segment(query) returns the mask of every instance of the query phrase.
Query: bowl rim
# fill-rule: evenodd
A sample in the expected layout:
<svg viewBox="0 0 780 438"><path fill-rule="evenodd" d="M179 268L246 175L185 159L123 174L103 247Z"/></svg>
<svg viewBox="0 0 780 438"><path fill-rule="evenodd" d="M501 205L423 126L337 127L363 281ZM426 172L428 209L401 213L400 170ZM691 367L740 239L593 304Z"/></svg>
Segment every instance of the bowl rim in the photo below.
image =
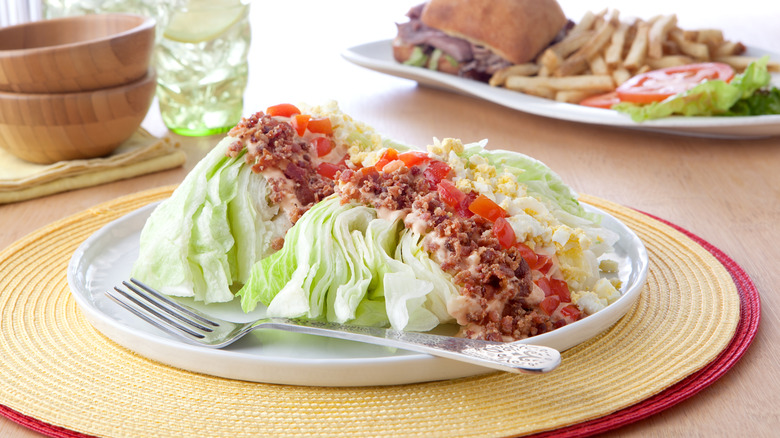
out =
<svg viewBox="0 0 780 438"><path fill-rule="evenodd" d="M110 94L132 89L147 85L148 81L156 84L157 78L157 70L153 67L149 67L144 75L134 81L126 83L113 87L103 88L84 91L55 93L26 93L3 91L0 90L0 100L10 101L11 100L17 101L22 100L33 100L40 101L52 99L61 99L85 97L98 94Z"/></svg>
<svg viewBox="0 0 780 438"><path fill-rule="evenodd" d="M98 14L88 14L33 21L0 28L0 37L5 32L24 27L44 27L53 23L69 21L89 21L100 20L114 16L134 18L141 18L139 24L127 30L97 38L69 43L30 48L8 49L0 49L0 58L6 58L16 56L20 54L37 54L57 50L89 45L95 43L109 41L117 38L121 38L134 33L140 33L150 28L154 29L156 25L156 18L132 13L100 13Z"/></svg>

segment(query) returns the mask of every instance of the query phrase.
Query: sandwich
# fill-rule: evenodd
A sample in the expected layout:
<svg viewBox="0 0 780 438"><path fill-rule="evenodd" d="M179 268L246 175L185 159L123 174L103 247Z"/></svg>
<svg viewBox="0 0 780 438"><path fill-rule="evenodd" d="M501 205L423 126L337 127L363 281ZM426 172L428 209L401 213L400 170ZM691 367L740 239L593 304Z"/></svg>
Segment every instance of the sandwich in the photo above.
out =
<svg viewBox="0 0 780 438"><path fill-rule="evenodd" d="M486 141L465 144L456 138L434 139L425 151L392 140L340 111L335 103L322 106L276 105L242 120L189 174L169 198L156 207L141 232L140 253L131 275L169 295L190 297L208 304L239 300L244 312L263 308L267 315L392 328L409 331L429 331L443 324L457 324L460 336L493 341L514 341L554 330L600 311L620 297L619 284L607 274L617 235L600 225L600 215L585 210L569 187L546 165L521 153L485 149Z"/></svg>
<svg viewBox="0 0 780 438"><path fill-rule="evenodd" d="M394 58L401 63L430 69L486 82L496 71L513 64L522 64L532 60L565 32L565 28L570 24L556 0L430 0L413 8L407 13L408 21L397 24L398 32L392 44Z"/></svg>

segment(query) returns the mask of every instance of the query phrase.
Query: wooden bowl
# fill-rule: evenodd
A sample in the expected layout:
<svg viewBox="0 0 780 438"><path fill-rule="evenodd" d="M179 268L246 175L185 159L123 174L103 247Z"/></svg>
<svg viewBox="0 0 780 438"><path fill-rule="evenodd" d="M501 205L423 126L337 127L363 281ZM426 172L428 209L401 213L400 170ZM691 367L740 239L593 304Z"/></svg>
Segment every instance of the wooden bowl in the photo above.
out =
<svg viewBox="0 0 780 438"><path fill-rule="evenodd" d="M155 19L131 14L94 14L33 22L0 29L0 91L27 93L47 93L78 92L113 87L143 78L149 68L154 46L155 32Z"/></svg>
<svg viewBox="0 0 780 438"><path fill-rule="evenodd" d="M129 84L107 89L77 93L43 94L0 93L0 147L24 160L36 163L45 164L66 160L101 157L110 153L137 130L150 108L156 90L156 74L151 68L142 79Z"/></svg>

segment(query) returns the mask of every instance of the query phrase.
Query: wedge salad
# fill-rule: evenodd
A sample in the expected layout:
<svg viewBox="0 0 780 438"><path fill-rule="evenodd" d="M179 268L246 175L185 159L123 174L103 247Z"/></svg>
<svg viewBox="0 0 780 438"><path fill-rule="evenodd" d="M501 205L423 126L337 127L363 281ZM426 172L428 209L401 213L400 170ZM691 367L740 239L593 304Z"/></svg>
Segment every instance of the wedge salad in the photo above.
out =
<svg viewBox="0 0 780 438"><path fill-rule="evenodd" d="M319 106L280 104L244 119L197 164L171 196L156 208L141 231L140 253L131 275L171 296L192 297L207 304L239 300L245 312L264 305L268 315L395 328L410 331L428 331L442 324L458 324L459 336L496 341L513 341L548 332L596 313L620 298L620 283L609 274L617 268L617 261L609 259L618 235L600 225L601 216L585 211L574 193L547 165L520 153L486 149L486 141L468 144L454 138L434 139L425 151L391 140L340 111L336 103Z"/></svg>

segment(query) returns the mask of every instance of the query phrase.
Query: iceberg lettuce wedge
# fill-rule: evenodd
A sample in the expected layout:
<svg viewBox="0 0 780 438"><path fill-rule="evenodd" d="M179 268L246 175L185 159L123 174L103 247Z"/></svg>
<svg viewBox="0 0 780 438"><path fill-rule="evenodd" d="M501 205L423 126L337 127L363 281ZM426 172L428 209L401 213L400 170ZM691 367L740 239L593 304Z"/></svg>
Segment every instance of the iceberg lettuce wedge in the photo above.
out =
<svg viewBox="0 0 780 438"><path fill-rule="evenodd" d="M154 210L141 233L139 256L132 270L132 275L169 295L178 296L190 296L207 303L233 300L232 285L246 281L255 262L271 253L270 241L284 234L286 218L279 214L278 208L267 202L269 187L265 178L252 175L249 167L244 165L243 154L230 158L226 153L230 141L223 141L195 166L171 197L163 202Z"/></svg>

